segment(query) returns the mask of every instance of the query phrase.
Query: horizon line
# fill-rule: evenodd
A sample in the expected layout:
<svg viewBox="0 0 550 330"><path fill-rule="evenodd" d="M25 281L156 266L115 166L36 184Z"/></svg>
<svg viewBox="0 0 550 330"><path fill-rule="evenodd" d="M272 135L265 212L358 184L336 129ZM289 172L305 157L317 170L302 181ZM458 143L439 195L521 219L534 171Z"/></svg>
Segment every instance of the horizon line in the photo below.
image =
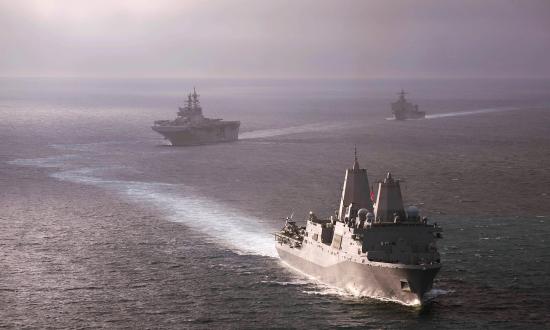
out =
<svg viewBox="0 0 550 330"><path fill-rule="evenodd" d="M107 76L85 75L0 75L0 79L82 79L129 80L221 80L312 80L439 80L443 79L448 80L525 80L550 80L550 76L378 76L364 77L342 76L190 76L124 76Z"/></svg>

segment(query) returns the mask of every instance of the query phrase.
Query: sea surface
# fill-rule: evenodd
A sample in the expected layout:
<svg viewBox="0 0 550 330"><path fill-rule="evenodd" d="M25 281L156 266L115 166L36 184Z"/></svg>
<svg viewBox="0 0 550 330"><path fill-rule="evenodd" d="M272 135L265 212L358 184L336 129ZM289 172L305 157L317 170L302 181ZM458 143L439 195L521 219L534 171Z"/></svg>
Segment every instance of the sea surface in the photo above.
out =
<svg viewBox="0 0 550 330"><path fill-rule="evenodd" d="M550 322L550 80L205 80L1 78L0 87L0 328L188 328L209 329L290 328L459 329L512 328L544 329ZM381 301L328 287L288 268L277 258L271 233L279 229L290 214L299 222L311 211L328 218L338 206L345 170L353 164L354 144L372 183L384 177L388 171L401 180L406 204L420 206L422 213L444 228L444 239L438 242L444 265L434 284L433 302L422 308ZM172 147L149 127L155 119L172 119L193 85L197 87L206 116L242 121L239 142L193 147ZM408 98L429 114L425 120L390 121L389 104L402 87L409 91Z"/></svg>

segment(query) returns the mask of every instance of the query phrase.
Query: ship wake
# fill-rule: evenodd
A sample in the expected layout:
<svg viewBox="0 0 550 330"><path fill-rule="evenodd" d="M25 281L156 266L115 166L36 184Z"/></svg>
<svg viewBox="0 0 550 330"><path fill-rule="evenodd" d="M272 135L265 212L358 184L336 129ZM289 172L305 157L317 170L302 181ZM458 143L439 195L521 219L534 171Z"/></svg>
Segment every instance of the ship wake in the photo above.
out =
<svg viewBox="0 0 550 330"><path fill-rule="evenodd" d="M19 159L8 162L15 165L59 169L49 175L57 180L100 187L113 192L139 205L147 205L159 211L164 218L170 221L181 223L192 229L205 235L206 240L228 248L239 254L250 254L271 257L277 256L270 233L273 229L259 219L247 215L231 207L197 194L191 187L179 184L117 180L104 178L103 173L119 169L129 170L126 168L113 166L109 167L85 167L76 165L82 162L83 158L72 153L60 156L30 159Z"/></svg>
<svg viewBox="0 0 550 330"><path fill-rule="evenodd" d="M492 108L480 109L468 111L453 112L427 115L424 117L427 119L435 119L451 117L467 116L481 114L501 112L510 111L520 110L520 108L512 107L503 107L501 108Z"/></svg>
<svg viewBox="0 0 550 330"><path fill-rule="evenodd" d="M303 133L329 131L341 129L346 128L348 129L355 124L351 123L337 122L339 123L316 123L301 125L287 127L283 128L271 129L255 130L241 133L239 136L239 140L255 139L275 137L279 136Z"/></svg>
<svg viewBox="0 0 550 330"><path fill-rule="evenodd" d="M461 111L441 113L431 114L426 115L425 118L411 119L406 119L409 120L437 119L443 118L458 117L476 115L483 114L503 112L510 111L514 111L521 110L521 108L513 107L500 107L498 108L490 108L480 109L465 111ZM389 117L385 120L395 120L395 117Z"/></svg>

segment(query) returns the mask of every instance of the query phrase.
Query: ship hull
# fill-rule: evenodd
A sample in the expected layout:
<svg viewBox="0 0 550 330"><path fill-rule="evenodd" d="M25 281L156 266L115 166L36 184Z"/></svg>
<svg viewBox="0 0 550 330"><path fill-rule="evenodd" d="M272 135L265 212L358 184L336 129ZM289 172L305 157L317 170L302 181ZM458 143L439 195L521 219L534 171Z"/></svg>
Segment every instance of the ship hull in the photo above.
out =
<svg viewBox="0 0 550 330"><path fill-rule="evenodd" d="M396 120L419 119L424 119L425 117L425 113L423 112L398 112L393 114Z"/></svg>
<svg viewBox="0 0 550 330"><path fill-rule="evenodd" d="M167 126L153 126L152 129L162 135L171 142L172 146L190 146L226 142L230 142L238 140L238 137L240 122L236 121L229 121L225 122L221 122L211 125L200 127L189 127Z"/></svg>
<svg viewBox="0 0 550 330"><path fill-rule="evenodd" d="M366 260L358 261L348 257L340 256L335 252L329 252L327 247L320 257L323 262L313 262L308 256L312 255L301 248L292 248L286 244L277 245L277 250L282 261L294 268L324 283L350 292L356 295L394 301L409 305L420 305L425 302L424 295L432 288L433 280L440 269L440 264L423 266L372 262Z"/></svg>

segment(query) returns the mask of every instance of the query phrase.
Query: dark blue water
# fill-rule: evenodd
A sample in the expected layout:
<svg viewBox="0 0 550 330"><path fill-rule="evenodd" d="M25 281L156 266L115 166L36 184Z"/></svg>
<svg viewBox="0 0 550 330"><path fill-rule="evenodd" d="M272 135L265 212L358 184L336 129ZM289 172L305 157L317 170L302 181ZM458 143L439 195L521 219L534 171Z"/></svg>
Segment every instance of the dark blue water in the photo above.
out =
<svg viewBox="0 0 550 330"><path fill-rule="evenodd" d="M543 328L549 323L550 225L550 94L547 81L267 81L97 80L3 79L0 88L0 247L0 326L12 327L205 328L482 328ZM328 217L337 205L345 168L351 165L354 143L372 182L389 170L402 179L406 203L419 205L425 214L445 228L440 247L444 268L436 280L433 303L422 309L360 297L325 286L284 267L277 258L270 233L280 228L283 218L293 212L299 220L310 210ZM174 117L179 102L194 83L199 87L206 116L242 120L241 140L235 143L172 149L149 127L153 120ZM411 88L411 99L432 115L432 119L406 122L388 121L388 104L400 87Z"/></svg>

